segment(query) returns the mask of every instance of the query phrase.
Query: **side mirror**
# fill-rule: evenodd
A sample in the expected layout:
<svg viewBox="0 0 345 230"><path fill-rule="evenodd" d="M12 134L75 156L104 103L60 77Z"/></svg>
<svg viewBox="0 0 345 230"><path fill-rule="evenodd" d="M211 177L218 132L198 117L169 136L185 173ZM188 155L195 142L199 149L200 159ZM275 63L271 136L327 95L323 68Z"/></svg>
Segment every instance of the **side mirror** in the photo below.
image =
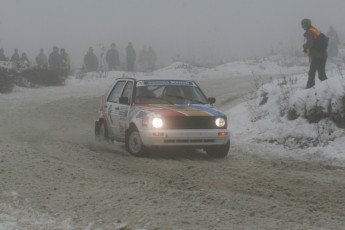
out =
<svg viewBox="0 0 345 230"><path fill-rule="evenodd" d="M214 104L216 102L216 98L212 97L209 97L208 100L210 104Z"/></svg>
<svg viewBox="0 0 345 230"><path fill-rule="evenodd" d="M129 105L129 98L127 97L120 97L119 100L119 104L122 104Z"/></svg>

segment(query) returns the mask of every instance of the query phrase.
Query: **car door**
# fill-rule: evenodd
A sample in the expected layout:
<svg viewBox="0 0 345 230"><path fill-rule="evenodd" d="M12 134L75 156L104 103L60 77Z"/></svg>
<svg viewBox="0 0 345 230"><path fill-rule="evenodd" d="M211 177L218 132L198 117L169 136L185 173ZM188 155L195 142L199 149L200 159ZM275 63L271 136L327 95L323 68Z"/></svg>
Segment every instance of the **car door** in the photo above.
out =
<svg viewBox="0 0 345 230"><path fill-rule="evenodd" d="M109 94L107 98L106 103L107 116L109 124L111 131L109 134L113 139L117 139L115 135L119 133L119 119L120 115L119 104L119 98L121 95L123 91L123 89L126 83L126 80L118 80Z"/></svg>
<svg viewBox="0 0 345 230"><path fill-rule="evenodd" d="M115 136L118 141L125 141L125 132L128 127L127 127L129 122L128 121L128 114L131 104L132 99L134 82L132 80L128 80L125 85L125 86L121 95L121 97L127 97L128 99L128 104L123 104L119 103L118 108L119 106L119 118L118 116L119 122L119 129L115 131L118 131L118 133L115 133Z"/></svg>

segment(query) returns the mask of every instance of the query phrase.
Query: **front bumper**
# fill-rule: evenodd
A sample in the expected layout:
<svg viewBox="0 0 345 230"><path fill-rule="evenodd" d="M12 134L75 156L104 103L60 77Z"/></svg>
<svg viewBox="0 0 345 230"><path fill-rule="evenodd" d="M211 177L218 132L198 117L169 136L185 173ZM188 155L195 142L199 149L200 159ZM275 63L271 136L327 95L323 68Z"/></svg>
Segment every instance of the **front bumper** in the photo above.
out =
<svg viewBox="0 0 345 230"><path fill-rule="evenodd" d="M148 147L155 146L184 146L203 147L215 145L223 145L227 143L230 137L230 133L228 130L220 129L192 129L190 130L139 130L140 134L143 144Z"/></svg>

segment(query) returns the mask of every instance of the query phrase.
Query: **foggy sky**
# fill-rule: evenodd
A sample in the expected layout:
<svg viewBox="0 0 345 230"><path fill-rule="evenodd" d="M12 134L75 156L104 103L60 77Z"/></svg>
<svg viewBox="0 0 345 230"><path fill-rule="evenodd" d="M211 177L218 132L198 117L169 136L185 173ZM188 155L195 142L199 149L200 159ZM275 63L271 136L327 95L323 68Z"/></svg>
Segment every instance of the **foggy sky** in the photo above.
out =
<svg viewBox="0 0 345 230"><path fill-rule="evenodd" d="M314 25L326 33L331 24L343 39L345 34L345 0L0 0L0 46L5 49L5 53L9 58L13 53L14 48L18 48L20 52L26 52L32 62L42 46L48 56L54 45L66 49L75 68L80 68L83 57L90 46L94 47L95 53L99 53L100 45L107 47L114 41L119 51L123 53L128 41L132 42L137 52L145 45L152 45L161 58L161 63L165 64L178 55L184 58L190 58L206 60L228 60L236 58L253 57L259 57L269 53L271 49L280 50L285 50L292 46L295 50L303 45L303 31L300 25L300 20L306 17L311 19ZM123 55L120 60L124 62Z"/></svg>

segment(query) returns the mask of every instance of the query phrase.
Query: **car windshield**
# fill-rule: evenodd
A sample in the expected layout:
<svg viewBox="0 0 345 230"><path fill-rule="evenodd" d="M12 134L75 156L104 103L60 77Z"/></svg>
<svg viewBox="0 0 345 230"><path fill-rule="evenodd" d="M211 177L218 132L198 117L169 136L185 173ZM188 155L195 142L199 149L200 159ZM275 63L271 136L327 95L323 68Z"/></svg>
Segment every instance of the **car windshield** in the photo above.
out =
<svg viewBox="0 0 345 230"><path fill-rule="evenodd" d="M136 86L134 103L139 104L209 104L208 100L198 87L193 81L158 81L138 81Z"/></svg>

